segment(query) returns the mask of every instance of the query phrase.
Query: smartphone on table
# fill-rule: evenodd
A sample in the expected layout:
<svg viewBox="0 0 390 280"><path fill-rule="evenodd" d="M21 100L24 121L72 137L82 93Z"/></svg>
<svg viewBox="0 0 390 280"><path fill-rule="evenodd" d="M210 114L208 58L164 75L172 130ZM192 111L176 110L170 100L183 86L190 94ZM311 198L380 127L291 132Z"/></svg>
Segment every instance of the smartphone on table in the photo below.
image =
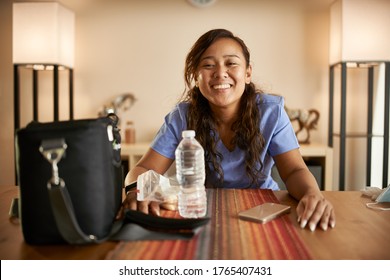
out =
<svg viewBox="0 0 390 280"><path fill-rule="evenodd" d="M272 203L269 202L262 204L241 212L239 213L239 217L240 219L252 221L261 223L265 223L274 219L282 215L290 212L291 208L290 206L276 203Z"/></svg>

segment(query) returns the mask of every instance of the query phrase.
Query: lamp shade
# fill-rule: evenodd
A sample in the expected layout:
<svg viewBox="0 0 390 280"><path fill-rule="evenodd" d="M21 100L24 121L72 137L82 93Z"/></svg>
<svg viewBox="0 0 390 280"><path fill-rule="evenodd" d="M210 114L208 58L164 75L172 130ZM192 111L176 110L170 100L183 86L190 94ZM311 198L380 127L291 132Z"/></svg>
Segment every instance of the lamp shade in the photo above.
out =
<svg viewBox="0 0 390 280"><path fill-rule="evenodd" d="M390 60L390 0L337 0L331 5L330 24L330 55L329 53L330 64L345 61L381 61Z"/></svg>
<svg viewBox="0 0 390 280"><path fill-rule="evenodd" d="M52 2L32 2L28 3L13 3L13 63L16 64L55 64L62 65L73 68L74 62L74 41L75 17L73 12L58 3Z"/></svg>

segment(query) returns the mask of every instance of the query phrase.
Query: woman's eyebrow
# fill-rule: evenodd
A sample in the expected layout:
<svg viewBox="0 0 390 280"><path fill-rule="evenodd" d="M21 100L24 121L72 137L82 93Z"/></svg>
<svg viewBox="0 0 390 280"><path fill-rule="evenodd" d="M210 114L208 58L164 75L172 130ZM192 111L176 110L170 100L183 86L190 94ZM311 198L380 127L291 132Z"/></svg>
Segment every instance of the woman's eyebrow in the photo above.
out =
<svg viewBox="0 0 390 280"><path fill-rule="evenodd" d="M238 55L232 54L230 55L224 55L223 58L232 58L230 57L239 58L240 60L240 56ZM213 59L216 57L212 56L205 56L207 57L203 57L201 60L201 61L209 59Z"/></svg>

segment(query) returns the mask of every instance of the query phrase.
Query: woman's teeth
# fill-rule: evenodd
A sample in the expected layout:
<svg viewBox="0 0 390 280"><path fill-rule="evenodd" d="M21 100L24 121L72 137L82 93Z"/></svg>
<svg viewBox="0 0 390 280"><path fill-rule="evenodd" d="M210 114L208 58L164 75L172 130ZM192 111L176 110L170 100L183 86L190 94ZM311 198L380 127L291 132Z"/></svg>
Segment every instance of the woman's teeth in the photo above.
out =
<svg viewBox="0 0 390 280"><path fill-rule="evenodd" d="M226 89L231 87L230 84L220 84L218 85L214 85L213 88L216 89Z"/></svg>

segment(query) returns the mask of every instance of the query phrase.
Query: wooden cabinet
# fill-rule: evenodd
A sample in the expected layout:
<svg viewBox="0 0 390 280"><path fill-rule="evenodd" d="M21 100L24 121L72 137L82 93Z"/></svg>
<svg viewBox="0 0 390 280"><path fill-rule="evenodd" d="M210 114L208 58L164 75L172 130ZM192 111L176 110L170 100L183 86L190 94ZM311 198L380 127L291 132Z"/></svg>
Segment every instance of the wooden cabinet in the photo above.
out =
<svg viewBox="0 0 390 280"><path fill-rule="evenodd" d="M323 144L314 143L310 144L301 144L300 152L306 163L308 165L314 164L315 165L321 166L322 183L320 187L323 190L329 191L333 190L333 166L332 168L333 160L333 149Z"/></svg>
<svg viewBox="0 0 390 280"><path fill-rule="evenodd" d="M127 171L131 169L146 152L151 144L148 142L140 142L138 143L131 144L123 143L121 145L121 155L123 160L127 161L128 170Z"/></svg>

